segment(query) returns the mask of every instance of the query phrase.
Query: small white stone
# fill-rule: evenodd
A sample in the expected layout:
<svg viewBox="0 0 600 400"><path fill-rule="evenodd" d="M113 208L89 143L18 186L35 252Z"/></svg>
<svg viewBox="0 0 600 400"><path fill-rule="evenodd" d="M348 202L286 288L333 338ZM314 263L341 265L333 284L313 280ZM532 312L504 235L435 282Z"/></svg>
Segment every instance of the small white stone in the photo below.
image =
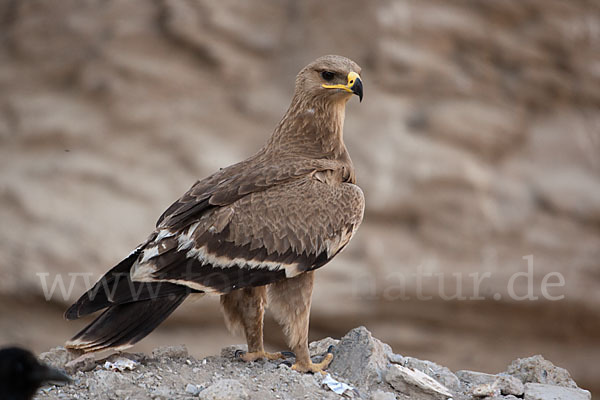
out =
<svg viewBox="0 0 600 400"><path fill-rule="evenodd" d="M195 396L199 394L200 393L200 389L195 385L191 384L187 384L187 385L185 389L186 392L191 394Z"/></svg>

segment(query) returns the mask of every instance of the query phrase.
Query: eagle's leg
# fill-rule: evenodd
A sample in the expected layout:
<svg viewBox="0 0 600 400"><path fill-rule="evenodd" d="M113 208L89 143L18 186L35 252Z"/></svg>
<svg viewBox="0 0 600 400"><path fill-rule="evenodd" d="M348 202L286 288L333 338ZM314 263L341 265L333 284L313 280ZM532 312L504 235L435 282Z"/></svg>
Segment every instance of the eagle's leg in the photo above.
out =
<svg viewBox="0 0 600 400"><path fill-rule="evenodd" d="M226 324L229 330L233 333L243 331L247 341L249 351L240 355L238 357L247 362L265 358L271 360L285 358L285 355L281 353L268 353L264 351L263 340L263 326L264 308L266 300L266 289L264 287L247 288L236 290L221 296L221 302L224 312Z"/></svg>
<svg viewBox="0 0 600 400"><path fill-rule="evenodd" d="M300 372L322 372L331 362L333 355L329 352L321 363L313 363L310 358L308 347L309 318L314 278L314 272L306 272L295 277L271 284L268 291L269 307L273 312L276 318L283 327L289 345L296 356L296 362L291 368Z"/></svg>

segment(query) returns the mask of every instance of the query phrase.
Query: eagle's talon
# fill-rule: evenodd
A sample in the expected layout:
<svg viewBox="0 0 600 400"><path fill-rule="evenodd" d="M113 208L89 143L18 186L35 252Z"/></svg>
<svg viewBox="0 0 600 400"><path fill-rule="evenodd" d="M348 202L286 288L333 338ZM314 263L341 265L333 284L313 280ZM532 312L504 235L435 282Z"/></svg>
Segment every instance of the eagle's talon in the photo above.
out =
<svg viewBox="0 0 600 400"><path fill-rule="evenodd" d="M322 361L318 363L313 363L310 359L308 363L301 363L297 362L293 365L292 365L291 369L302 373L310 372L311 373L321 373L322 375L326 374L325 370L329 365L333 359L333 354L327 353Z"/></svg>
<svg viewBox="0 0 600 400"><path fill-rule="evenodd" d="M246 362L250 362L262 359L273 360L283 359L287 357L285 357L282 352L271 353L263 351L251 352L245 352L238 349L235 353L236 357Z"/></svg>
<svg viewBox="0 0 600 400"><path fill-rule="evenodd" d="M235 351L234 356L236 359L241 358L245 353L246 355L246 351L240 350L239 349Z"/></svg>
<svg viewBox="0 0 600 400"><path fill-rule="evenodd" d="M286 361L282 361L279 365L285 365L290 368L293 366L292 362L288 360L284 360Z"/></svg>
<svg viewBox="0 0 600 400"><path fill-rule="evenodd" d="M282 351L281 354L283 357L288 358L294 358L296 357L295 353L294 353L290 351Z"/></svg>
<svg viewBox="0 0 600 400"><path fill-rule="evenodd" d="M313 357L311 357L311 360L313 360L313 362L322 362L327 356L328 355L332 355L335 348L333 345L330 345L327 349L325 353L321 355L317 355Z"/></svg>

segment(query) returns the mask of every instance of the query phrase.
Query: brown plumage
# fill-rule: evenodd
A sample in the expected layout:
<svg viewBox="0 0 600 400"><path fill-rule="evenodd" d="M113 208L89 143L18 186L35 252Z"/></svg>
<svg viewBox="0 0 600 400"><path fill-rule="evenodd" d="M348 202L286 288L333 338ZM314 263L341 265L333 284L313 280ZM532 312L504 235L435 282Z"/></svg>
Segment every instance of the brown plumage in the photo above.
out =
<svg viewBox="0 0 600 400"><path fill-rule="evenodd" d="M265 146L256 154L244 161L223 169L196 183L159 218L156 229L143 244L110 271L89 291L67 310L66 317L72 319L103 309L104 313L67 343L67 347L85 352L129 347L152 331L191 293L220 294L228 328L245 332L249 351L241 357L247 361L263 358L280 358L282 353L264 353L262 329L264 309L267 303L283 326L290 346L296 355L295 369L302 371L320 371L330 363L331 354L320 364L313 364L308 356L307 335L314 271L328 262L346 246L362 220L364 207L363 193L355 183L354 168L343 141L343 122L346 102L356 93L362 101L362 84L359 65L341 56L324 56L306 66L298 75L291 105Z"/></svg>

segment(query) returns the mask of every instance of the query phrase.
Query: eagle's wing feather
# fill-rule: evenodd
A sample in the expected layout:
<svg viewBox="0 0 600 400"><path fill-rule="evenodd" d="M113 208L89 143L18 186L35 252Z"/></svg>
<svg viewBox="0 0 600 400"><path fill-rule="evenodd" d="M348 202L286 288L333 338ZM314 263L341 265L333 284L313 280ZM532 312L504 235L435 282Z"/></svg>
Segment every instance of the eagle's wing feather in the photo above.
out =
<svg viewBox="0 0 600 400"><path fill-rule="evenodd" d="M318 171L339 169L338 163L332 160L280 159L275 163L271 160L262 160L258 157L250 157L252 158L223 169L204 179L196 182L183 196L172 204L159 218L156 224L157 228L164 228L179 229L192 223L207 211L216 206L226 206L251 193L262 191L274 186L286 183L314 173Z"/></svg>
<svg viewBox="0 0 600 400"><path fill-rule="evenodd" d="M356 185L349 183L326 183L311 174L263 190L233 197L239 197L228 205L209 208L191 223L173 232L168 225L161 226L153 242L147 244L132 269L132 280L151 282L172 282L206 292L225 293L237 288L267 284L322 266L334 256L347 244L362 219L364 204L363 192Z"/></svg>

